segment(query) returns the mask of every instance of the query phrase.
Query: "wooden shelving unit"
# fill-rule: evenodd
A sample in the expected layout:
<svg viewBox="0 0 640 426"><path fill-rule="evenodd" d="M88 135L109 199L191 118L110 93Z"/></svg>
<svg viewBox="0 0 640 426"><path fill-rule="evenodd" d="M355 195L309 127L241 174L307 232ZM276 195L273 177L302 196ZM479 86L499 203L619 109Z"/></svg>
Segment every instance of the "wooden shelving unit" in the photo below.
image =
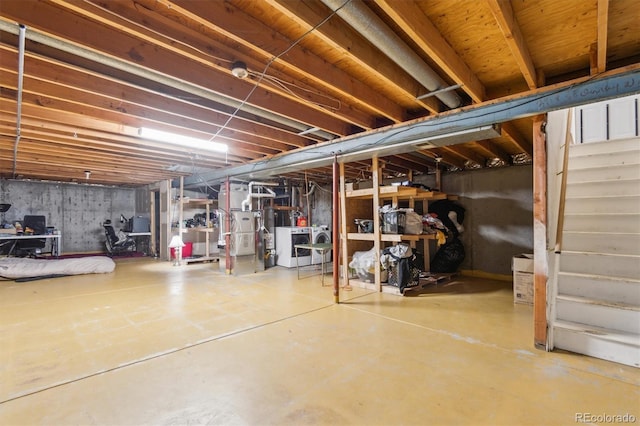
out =
<svg viewBox="0 0 640 426"><path fill-rule="evenodd" d="M214 204L217 204L217 200L202 198L192 198L184 196L183 182L183 178L180 179L179 206L179 217L178 219L179 227L178 231L183 238L184 241L189 239L184 237L192 233L204 235L204 240L205 250L204 254L181 259L183 263L187 263L214 261L219 261L219 253L211 251L211 236L217 228L202 226L191 228L184 227L184 215L185 209L201 208L205 208L207 222L209 221L211 209Z"/></svg>
<svg viewBox="0 0 640 426"><path fill-rule="evenodd" d="M205 227L185 228L181 226L180 230L181 234L196 233L200 233L205 235L205 254L202 256L195 256L188 258L183 258L183 262L188 263L212 261L219 261L219 253L212 253L211 248L211 236L216 229L212 227ZM195 207L205 207L207 221L209 221L211 207L215 201L210 199L195 199L186 197L181 199L181 209ZM180 221L181 225L184 221Z"/></svg>
<svg viewBox="0 0 640 426"><path fill-rule="evenodd" d="M349 278L348 265L354 252L359 251L366 251L375 248L376 262L379 262L379 253L384 246L401 242L408 242L413 249L417 249L424 254L424 270L429 271L430 252L429 241L435 239L435 235L431 234L410 235L406 234L386 234L381 232L380 221L378 212L381 205L390 204L396 209L400 202L408 202L408 208L415 208L418 202L422 203L422 211L426 212L428 208L428 202L445 199L453 199L457 197L434 191L429 191L413 187L397 186L380 186L378 160L374 156L372 168L373 173L372 188L346 190L343 164L341 168L340 188L341 192L341 246L343 274L346 283L373 290L400 294L397 287L382 284L379 268L375 269L375 281L371 283ZM368 219L374 219L373 233L357 233L354 219Z"/></svg>

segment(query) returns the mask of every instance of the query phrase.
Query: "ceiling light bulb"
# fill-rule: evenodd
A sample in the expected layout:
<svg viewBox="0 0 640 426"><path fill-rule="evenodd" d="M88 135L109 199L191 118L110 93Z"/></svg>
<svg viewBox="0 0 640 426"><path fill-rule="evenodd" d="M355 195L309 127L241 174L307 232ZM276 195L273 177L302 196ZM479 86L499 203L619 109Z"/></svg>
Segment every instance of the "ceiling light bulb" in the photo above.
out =
<svg viewBox="0 0 640 426"><path fill-rule="evenodd" d="M236 77L240 79L243 79L248 77L248 72L247 67L245 63L241 61L237 61L233 63L231 70L232 74Z"/></svg>

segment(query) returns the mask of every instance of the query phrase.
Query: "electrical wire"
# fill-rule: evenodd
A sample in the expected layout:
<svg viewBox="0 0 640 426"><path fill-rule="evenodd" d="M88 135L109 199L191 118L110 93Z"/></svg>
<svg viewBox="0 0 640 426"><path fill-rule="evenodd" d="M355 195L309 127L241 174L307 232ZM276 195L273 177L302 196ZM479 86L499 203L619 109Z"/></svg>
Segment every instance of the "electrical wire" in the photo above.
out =
<svg viewBox="0 0 640 426"><path fill-rule="evenodd" d="M265 77L267 71L275 61L286 54L305 38L325 23L336 14L352 0L347 0L340 7L333 11L325 18L295 40L285 49L280 53L269 60L260 74L250 91L234 111L227 119L224 123L208 141L212 141L222 132L237 115L242 108L248 101Z"/></svg>
<svg viewBox="0 0 640 426"><path fill-rule="evenodd" d="M291 83L273 76L265 75L264 78L266 82L270 83L302 101L315 105L319 107L336 111L341 109L341 103L339 99L331 97L322 93L308 89L294 83ZM336 102L337 106L330 106L332 105L311 101L296 93L286 86L291 86L306 92L329 99ZM257 76L257 74L250 71L249 74L253 76Z"/></svg>
<svg viewBox="0 0 640 426"><path fill-rule="evenodd" d="M123 20L130 24L150 32L162 38L167 39L176 45L180 45L207 57L212 58L217 61L224 62L229 64L233 64L233 60L228 59L213 55L206 51L195 47L176 38L167 35L148 26L142 25L137 22L114 11L88 0L82 0L86 3L103 11L104 12ZM139 5L135 2L133 2L133 7L138 10ZM172 8L168 5L164 5L168 9ZM161 1L159 3L163 4Z"/></svg>

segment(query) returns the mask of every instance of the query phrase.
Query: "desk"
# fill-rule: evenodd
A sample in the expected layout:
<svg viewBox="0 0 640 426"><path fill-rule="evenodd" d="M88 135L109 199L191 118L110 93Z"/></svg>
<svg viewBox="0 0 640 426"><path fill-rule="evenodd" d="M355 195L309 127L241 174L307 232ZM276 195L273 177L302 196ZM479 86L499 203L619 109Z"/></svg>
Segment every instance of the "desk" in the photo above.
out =
<svg viewBox="0 0 640 426"><path fill-rule="evenodd" d="M296 266L298 279L300 279L299 267L298 260L298 249L305 249L316 250L320 251L322 256L321 269L321 282L324 287L325 264L326 252L332 250L333 246L331 243L319 243L315 244L298 244L294 245L294 247L296 258Z"/></svg>
<svg viewBox="0 0 640 426"><path fill-rule="evenodd" d="M14 242L10 249L8 254L11 255L15 248L16 243L21 240L34 239L52 239L52 248L51 255L57 257L62 254L62 234L58 233L59 234L32 235L0 234L0 242L5 241L12 241Z"/></svg>
<svg viewBox="0 0 640 426"><path fill-rule="evenodd" d="M145 247L143 248L147 250L142 250L142 252L148 255L151 255L150 249L151 245L150 242L151 232L125 232L125 234L129 237L133 237L136 242L136 248L135 246L136 251L139 250L138 245L138 238L141 237L149 237L149 238Z"/></svg>

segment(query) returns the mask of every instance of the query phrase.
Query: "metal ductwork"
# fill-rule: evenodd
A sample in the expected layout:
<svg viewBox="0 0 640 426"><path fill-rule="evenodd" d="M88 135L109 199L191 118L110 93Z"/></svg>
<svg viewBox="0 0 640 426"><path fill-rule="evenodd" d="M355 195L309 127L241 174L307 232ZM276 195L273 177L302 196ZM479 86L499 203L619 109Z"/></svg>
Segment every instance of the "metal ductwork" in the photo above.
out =
<svg viewBox="0 0 640 426"><path fill-rule="evenodd" d="M321 0L332 10L352 27L408 73L421 84L430 91L441 90L449 85L432 70L418 55L360 0L350 0L345 6L345 0ZM458 108L461 104L461 98L453 91L444 91L434 95L450 108Z"/></svg>

